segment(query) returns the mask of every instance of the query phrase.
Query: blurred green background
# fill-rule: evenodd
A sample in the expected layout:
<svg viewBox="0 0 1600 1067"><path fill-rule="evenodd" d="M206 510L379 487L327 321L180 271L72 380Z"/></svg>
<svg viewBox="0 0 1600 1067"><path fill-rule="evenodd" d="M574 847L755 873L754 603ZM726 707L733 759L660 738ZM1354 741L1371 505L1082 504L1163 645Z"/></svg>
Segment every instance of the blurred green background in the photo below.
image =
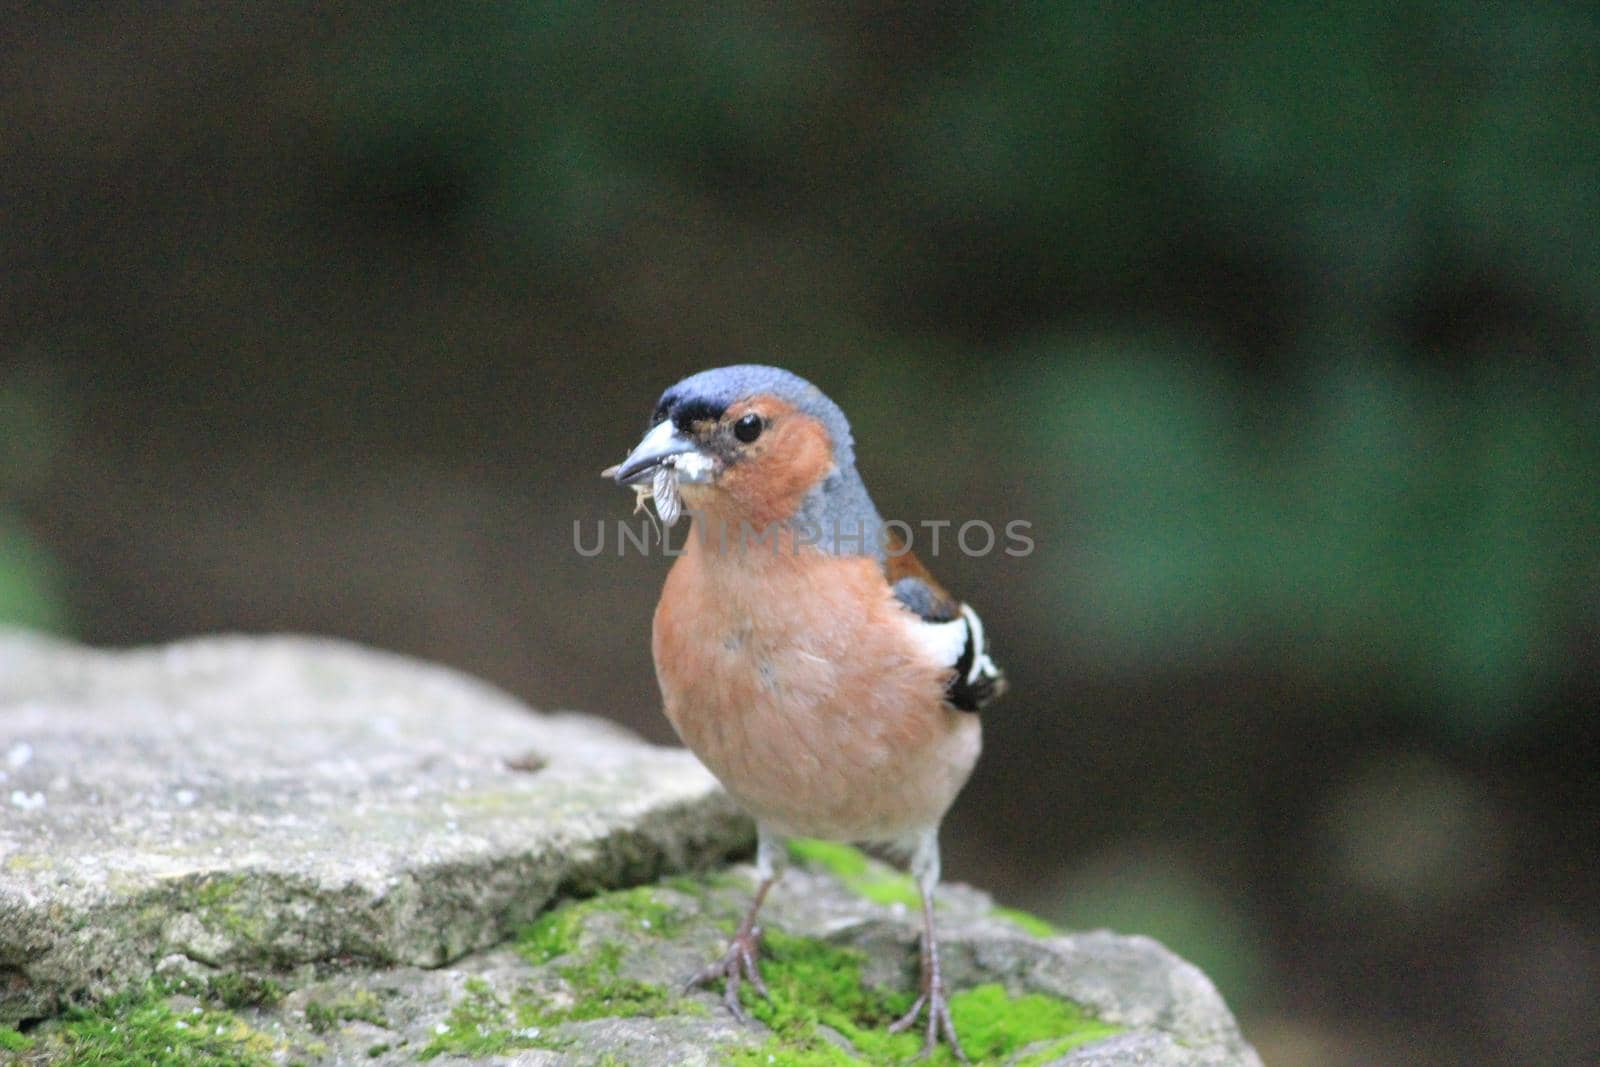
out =
<svg viewBox="0 0 1600 1067"><path fill-rule="evenodd" d="M1600 13L1591 5L725 4L670 11L615 2L356 5L291 17L281 5L103 4L14 12L0 41L0 618L117 646L218 629L323 631L442 660L488 677L541 707L584 707L664 740L646 635L665 560L578 556L572 523L624 517L633 501L595 476L633 443L659 390L690 371L730 361L775 361L817 381L854 419L862 470L889 516L1033 522L1034 555L927 560L982 610L1015 691L986 716L987 756L946 827L947 870L1055 920L1155 934L1212 972L1270 1065L1600 1063L1600 785L1600 546Z"/></svg>

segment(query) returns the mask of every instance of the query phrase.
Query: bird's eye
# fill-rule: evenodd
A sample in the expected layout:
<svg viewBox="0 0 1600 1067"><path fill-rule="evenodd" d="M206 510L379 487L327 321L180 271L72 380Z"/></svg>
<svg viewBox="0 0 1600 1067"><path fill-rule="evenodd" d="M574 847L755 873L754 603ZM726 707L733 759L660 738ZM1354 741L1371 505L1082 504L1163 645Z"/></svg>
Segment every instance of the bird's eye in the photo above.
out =
<svg viewBox="0 0 1600 1067"><path fill-rule="evenodd" d="M734 433L737 439L744 443L750 443L756 440L765 428L760 416L754 413L745 415L736 422L734 428Z"/></svg>

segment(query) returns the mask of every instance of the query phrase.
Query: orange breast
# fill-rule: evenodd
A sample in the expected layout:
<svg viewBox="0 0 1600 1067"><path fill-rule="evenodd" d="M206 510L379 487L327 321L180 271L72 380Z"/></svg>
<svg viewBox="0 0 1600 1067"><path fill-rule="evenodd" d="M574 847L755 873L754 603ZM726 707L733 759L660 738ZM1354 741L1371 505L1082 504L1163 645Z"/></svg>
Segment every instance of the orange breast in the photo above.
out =
<svg viewBox="0 0 1600 1067"><path fill-rule="evenodd" d="M978 721L942 703L946 671L925 659L909 628L920 624L896 603L875 560L833 556L809 548L796 555L786 546L717 551L704 545L694 529L669 575L654 621L654 652L667 715L682 739L747 810L778 833L867 841L887 840L937 824L968 777L980 747Z"/></svg>

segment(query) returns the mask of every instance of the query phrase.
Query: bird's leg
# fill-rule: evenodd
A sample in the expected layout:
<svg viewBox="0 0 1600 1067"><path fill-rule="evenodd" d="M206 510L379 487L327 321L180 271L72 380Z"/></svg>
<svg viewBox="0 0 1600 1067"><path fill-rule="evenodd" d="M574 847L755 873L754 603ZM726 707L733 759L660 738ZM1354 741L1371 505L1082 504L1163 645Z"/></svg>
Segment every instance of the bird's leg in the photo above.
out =
<svg viewBox="0 0 1600 1067"><path fill-rule="evenodd" d="M721 978L725 980L723 1000L730 1013L742 1023L748 1019L737 994L742 981L748 981L764 997L771 998L760 972L757 960L762 930L757 923L758 913L768 892L781 876L785 852L784 840L758 828L757 870L760 880L751 905L733 936L723 957L692 975L686 984L686 989L691 989Z"/></svg>
<svg viewBox="0 0 1600 1067"><path fill-rule="evenodd" d="M957 1059L963 1063L969 1062L960 1045L950 1012L941 971L934 915L934 890L939 880L940 868L936 830L924 835L913 854L911 866L920 888L924 924L920 944L920 980L919 995L907 1013L889 1027L890 1033L910 1030L926 1012L925 1040L917 1059L931 1056L942 1036Z"/></svg>
<svg viewBox="0 0 1600 1067"><path fill-rule="evenodd" d="M757 961L762 930L756 923L757 914L767 892L775 882L776 878L765 878L759 885L753 902L732 939L723 957L692 975L685 988L694 988L720 978L725 980L723 1000L730 1013L741 1022L747 1022L748 1018L739 1000L738 991L743 980L748 980L755 989L765 997L770 996L761 977Z"/></svg>

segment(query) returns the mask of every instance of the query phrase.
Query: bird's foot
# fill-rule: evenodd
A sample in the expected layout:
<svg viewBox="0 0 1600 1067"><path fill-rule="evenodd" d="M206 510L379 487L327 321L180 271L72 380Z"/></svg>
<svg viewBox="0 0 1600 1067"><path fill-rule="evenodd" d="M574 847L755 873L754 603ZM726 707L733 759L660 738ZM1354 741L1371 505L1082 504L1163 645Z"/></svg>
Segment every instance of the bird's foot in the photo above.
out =
<svg viewBox="0 0 1600 1067"><path fill-rule="evenodd" d="M693 989L719 979L726 980L722 999L730 1013L742 1024L750 1021L737 995L742 982L747 981L765 998L770 999L770 994L761 976L757 960L762 930L758 925L737 932L722 958L692 975L685 984L685 991Z"/></svg>
<svg viewBox="0 0 1600 1067"><path fill-rule="evenodd" d="M924 1045L915 1059L919 1060L932 1056L942 1035L957 1060L964 1064L969 1062L958 1040L941 977L934 976L930 979L925 971L921 992L907 1013L887 1028L893 1034L911 1029L925 1013L926 1017Z"/></svg>

